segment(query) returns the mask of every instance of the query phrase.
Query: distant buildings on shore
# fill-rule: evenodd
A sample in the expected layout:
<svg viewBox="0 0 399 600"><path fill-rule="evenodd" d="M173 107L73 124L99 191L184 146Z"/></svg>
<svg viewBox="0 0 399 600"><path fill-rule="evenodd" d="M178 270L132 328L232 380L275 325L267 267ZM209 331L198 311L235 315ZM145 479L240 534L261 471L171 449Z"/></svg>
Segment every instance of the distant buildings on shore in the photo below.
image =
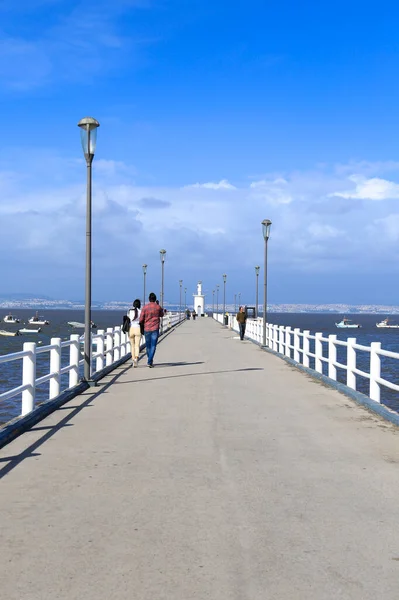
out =
<svg viewBox="0 0 399 600"><path fill-rule="evenodd" d="M399 314L399 306L365 304L361 305L339 304L268 304L268 311L272 313L328 313L351 314ZM84 301L54 300L47 298L25 298L21 299L5 298L0 298L0 310L11 309L35 309L50 310L54 309L63 310L84 310ZM111 301L109 302L93 302L92 306L93 310L110 310L121 311L125 310L131 306L131 301ZM179 305L165 302L165 307L176 310L179 310ZM225 309L232 313L235 309L234 304L228 304ZM212 303L207 302L205 309L208 312L212 311ZM223 306L219 303L219 311L223 310ZM263 307L259 306L260 313Z"/></svg>

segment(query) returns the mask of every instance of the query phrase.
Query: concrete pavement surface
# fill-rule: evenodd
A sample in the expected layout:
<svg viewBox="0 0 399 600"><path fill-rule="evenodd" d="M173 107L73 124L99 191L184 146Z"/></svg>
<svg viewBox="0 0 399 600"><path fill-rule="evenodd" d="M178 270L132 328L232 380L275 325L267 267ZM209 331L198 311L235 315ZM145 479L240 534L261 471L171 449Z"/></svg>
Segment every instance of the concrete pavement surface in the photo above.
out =
<svg viewBox="0 0 399 600"><path fill-rule="evenodd" d="M77 397L0 451L0 586L1 598L12 600L268 600L398 600L399 594L399 429L283 362L209 319L186 322L167 337L158 347L154 369L148 369L143 359L136 370L125 364L101 381L100 386Z"/></svg>

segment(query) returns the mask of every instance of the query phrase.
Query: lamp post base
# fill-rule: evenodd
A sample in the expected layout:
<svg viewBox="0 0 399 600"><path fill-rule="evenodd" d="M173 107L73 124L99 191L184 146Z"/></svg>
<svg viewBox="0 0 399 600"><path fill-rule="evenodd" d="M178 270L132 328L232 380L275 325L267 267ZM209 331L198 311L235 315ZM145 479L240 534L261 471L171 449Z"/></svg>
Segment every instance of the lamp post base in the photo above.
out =
<svg viewBox="0 0 399 600"><path fill-rule="evenodd" d="M98 382L94 380L90 379L82 378L81 382L83 383L87 383L89 387L96 387L98 386Z"/></svg>

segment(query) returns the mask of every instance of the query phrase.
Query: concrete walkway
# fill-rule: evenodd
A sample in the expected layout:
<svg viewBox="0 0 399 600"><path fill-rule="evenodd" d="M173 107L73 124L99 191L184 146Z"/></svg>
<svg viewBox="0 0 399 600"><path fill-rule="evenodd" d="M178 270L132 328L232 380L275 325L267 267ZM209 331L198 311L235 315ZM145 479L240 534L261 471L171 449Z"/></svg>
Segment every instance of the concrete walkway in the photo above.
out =
<svg viewBox="0 0 399 600"><path fill-rule="evenodd" d="M354 404L344 396L325 387L249 342L239 342L234 334L207 318L183 324L159 345L155 369L122 367L101 382L101 387L81 395L0 451L0 531L1 539L0 596L8 600L334 600L397 600L399 593L399 430Z"/></svg>

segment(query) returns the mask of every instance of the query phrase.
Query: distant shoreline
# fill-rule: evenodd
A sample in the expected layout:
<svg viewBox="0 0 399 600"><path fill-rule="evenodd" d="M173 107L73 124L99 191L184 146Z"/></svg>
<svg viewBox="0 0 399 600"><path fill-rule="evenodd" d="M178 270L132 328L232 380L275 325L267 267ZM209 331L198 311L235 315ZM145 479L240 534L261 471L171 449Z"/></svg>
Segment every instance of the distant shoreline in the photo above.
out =
<svg viewBox="0 0 399 600"><path fill-rule="evenodd" d="M388 306L384 305L378 306L342 306L331 308L326 307L318 309L310 306L306 309L301 305L291 305L290 307L278 306L268 306L268 314L312 314L335 315L394 315L399 314L399 306ZM38 312L61 310L66 311L84 311L84 304L75 305L49 304L23 304L15 303L11 301L10 304L0 303L0 319L1 317L1 311L10 312L14 311L27 310ZM98 306L94 305L91 310L108 312L113 311L125 311L131 307L131 302L122 303L121 303ZM169 310L179 311L179 304L171 304L165 303L165 308ZM234 312L234 305L226 305L227 312ZM212 305L204 307L207 313L212 312ZM222 312L223 307L219 305L219 312ZM261 306L258 313L262 314ZM189 304L190 310L193 306Z"/></svg>

